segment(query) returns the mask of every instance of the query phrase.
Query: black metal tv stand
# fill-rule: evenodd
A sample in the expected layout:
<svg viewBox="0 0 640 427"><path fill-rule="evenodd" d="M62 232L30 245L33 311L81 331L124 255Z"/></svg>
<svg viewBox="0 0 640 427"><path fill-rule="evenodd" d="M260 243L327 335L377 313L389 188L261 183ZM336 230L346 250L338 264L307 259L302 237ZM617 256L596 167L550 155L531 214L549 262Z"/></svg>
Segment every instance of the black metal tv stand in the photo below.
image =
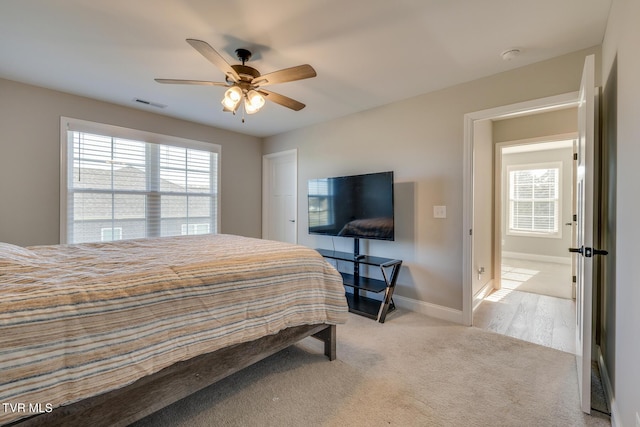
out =
<svg viewBox="0 0 640 427"><path fill-rule="evenodd" d="M377 257L359 254L357 242L354 246L354 253L343 252L321 249L316 249L323 257L353 263L353 274L341 272L344 286L353 288L353 293L346 292L346 296L349 307L349 311L384 323L387 313L395 310L395 304L392 298L402 260ZM359 271L360 264L377 266L381 269L383 280L376 279L360 276ZM385 292L382 301L360 295L360 290L376 293Z"/></svg>

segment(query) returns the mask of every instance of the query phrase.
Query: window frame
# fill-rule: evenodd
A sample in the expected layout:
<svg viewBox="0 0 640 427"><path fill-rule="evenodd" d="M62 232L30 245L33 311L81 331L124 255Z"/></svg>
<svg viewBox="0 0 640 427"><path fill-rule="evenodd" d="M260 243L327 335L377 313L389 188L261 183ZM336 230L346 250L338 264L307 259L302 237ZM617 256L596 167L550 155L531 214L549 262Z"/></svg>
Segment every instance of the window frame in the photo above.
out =
<svg viewBox="0 0 640 427"><path fill-rule="evenodd" d="M505 234L511 236L530 237L553 238L559 239L562 238L562 225L561 227L563 197L562 190L563 176L562 161L550 161L552 162L532 163L507 165L505 179L506 183L505 188L506 193L505 202ZM517 230L511 228L512 218L512 207L511 188L512 184L511 177L511 172L515 171L530 170L538 170L541 169L558 169L558 178L556 183L557 191L557 197L555 200L556 211L554 219L556 228L556 232L549 232L533 230L529 231L525 230Z"/></svg>
<svg viewBox="0 0 640 427"><path fill-rule="evenodd" d="M101 232L100 230L101 238L101 242L111 241L122 240L122 234L123 230L122 227L101 227ZM108 240L104 238L106 230L110 230L112 238ZM114 238L114 232L115 232L117 231L118 238Z"/></svg>
<svg viewBox="0 0 640 427"><path fill-rule="evenodd" d="M217 188L213 189L217 197L215 209L211 211L215 218L215 232L219 232L221 219L220 215L221 209L220 205L221 197L221 148L219 144L194 140L129 128L61 116L60 121L60 244L68 244L68 182L69 174L74 172L69 170L69 156L74 154L68 151L68 131L83 132L155 144L179 147L217 153L216 178Z"/></svg>

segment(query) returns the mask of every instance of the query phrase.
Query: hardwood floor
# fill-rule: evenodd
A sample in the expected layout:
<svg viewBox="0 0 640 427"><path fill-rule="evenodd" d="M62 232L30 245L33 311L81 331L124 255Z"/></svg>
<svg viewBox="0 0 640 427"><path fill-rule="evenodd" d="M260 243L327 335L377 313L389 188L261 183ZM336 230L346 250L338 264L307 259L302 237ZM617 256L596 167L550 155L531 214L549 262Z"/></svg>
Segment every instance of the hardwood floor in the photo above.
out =
<svg viewBox="0 0 640 427"><path fill-rule="evenodd" d="M572 298L572 276L570 264L565 264L509 258L503 256L502 263L502 288L507 288L515 290L570 299Z"/></svg>
<svg viewBox="0 0 640 427"><path fill-rule="evenodd" d="M474 311L473 320L474 326L527 341L575 354L575 304L573 300L508 289L500 289L487 296L478 308Z"/></svg>

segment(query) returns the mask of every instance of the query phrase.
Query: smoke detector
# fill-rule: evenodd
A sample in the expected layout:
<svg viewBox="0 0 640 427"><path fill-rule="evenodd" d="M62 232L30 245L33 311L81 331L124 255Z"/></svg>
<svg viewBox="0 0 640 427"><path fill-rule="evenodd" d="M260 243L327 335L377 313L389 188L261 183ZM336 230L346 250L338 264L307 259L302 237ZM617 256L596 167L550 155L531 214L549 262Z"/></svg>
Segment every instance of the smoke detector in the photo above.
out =
<svg viewBox="0 0 640 427"><path fill-rule="evenodd" d="M519 56L521 52L520 49L515 48L511 48L511 49L506 50L503 52L501 54L502 59L506 61L509 61Z"/></svg>

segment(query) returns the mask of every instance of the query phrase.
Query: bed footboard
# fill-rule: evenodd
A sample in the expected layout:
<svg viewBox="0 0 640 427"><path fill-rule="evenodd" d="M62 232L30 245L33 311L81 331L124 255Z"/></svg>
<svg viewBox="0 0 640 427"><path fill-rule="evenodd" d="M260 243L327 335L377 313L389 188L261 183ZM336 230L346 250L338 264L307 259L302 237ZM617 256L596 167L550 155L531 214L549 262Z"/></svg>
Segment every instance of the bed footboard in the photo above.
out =
<svg viewBox="0 0 640 427"><path fill-rule="evenodd" d="M34 426L125 426L204 388L309 336L319 339L324 342L324 354L331 360L336 359L336 325L305 325L286 329L277 334L266 336L257 340L232 346L185 361L177 363L149 376L143 378L121 389L115 390L65 406L54 409L53 411L15 422L8 425L21 427Z"/></svg>

